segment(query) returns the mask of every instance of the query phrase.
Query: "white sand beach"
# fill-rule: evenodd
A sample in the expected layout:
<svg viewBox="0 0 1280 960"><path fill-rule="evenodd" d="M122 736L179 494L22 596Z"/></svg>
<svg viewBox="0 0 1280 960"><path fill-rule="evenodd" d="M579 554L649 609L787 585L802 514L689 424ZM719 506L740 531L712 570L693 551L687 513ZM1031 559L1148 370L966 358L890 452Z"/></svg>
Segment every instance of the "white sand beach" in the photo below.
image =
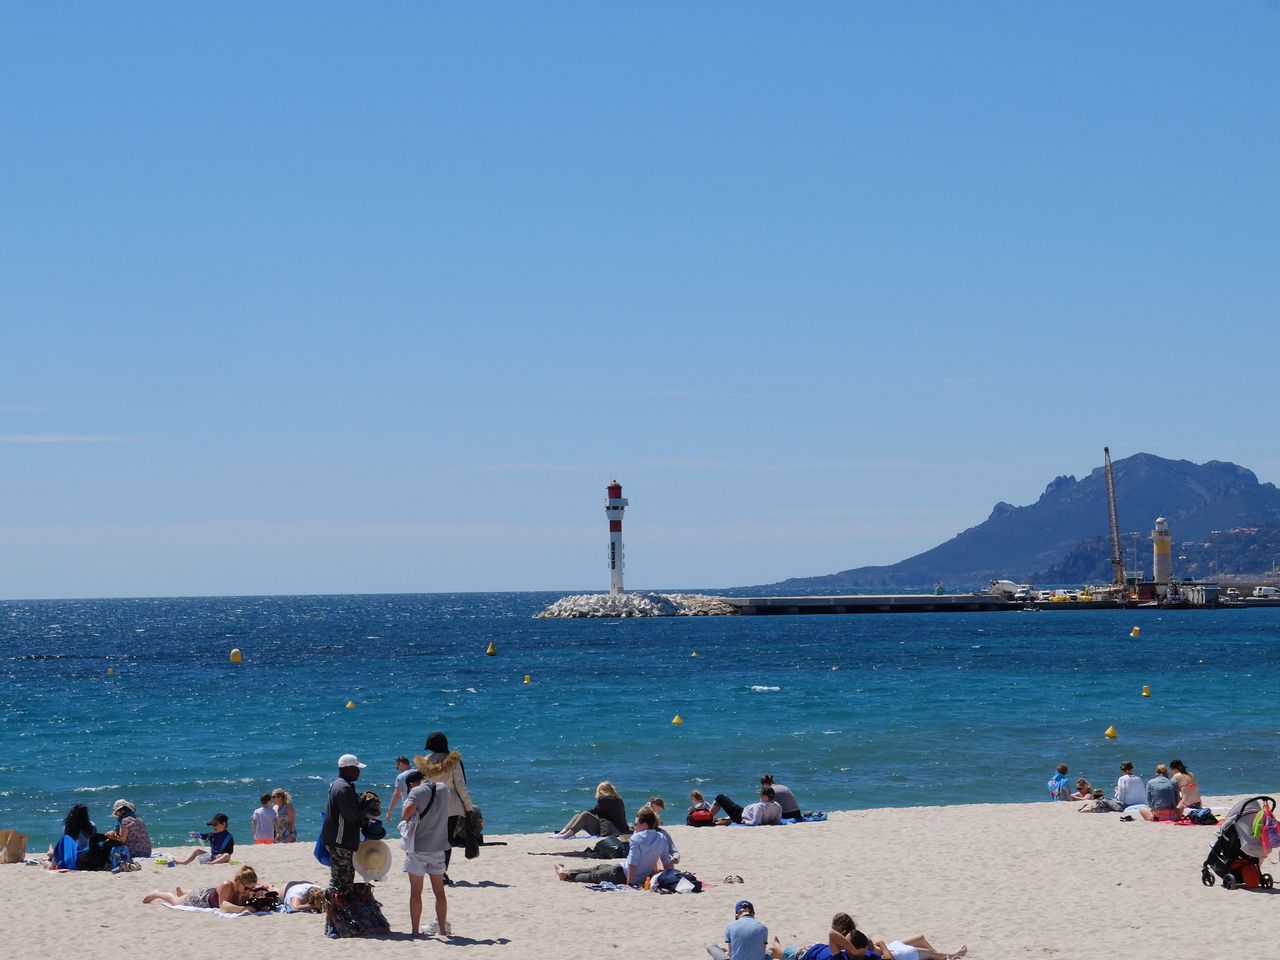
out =
<svg viewBox="0 0 1280 960"><path fill-rule="evenodd" d="M148 861L135 873L54 873L26 865L0 865L0 923L23 958L173 956L188 960L293 956L404 957L424 954L517 960L574 957L702 958L705 943L718 941L738 899L753 900L759 919L786 944L824 938L832 914L844 909L874 938L890 939L923 933L944 950L966 943L977 960L1029 957L1163 959L1180 952L1229 957L1270 956L1280 938L1280 905L1270 892L1203 887L1199 871L1218 828L1175 826L1076 813L1077 803L1044 803L841 811L824 823L765 828L671 828L685 867L710 885L702 894L600 893L555 879L552 854L583 849L589 841L559 841L547 835L489 836L508 845L485 847L474 862L455 858L449 899L453 938L408 940L407 885L396 843L392 871L377 889L394 934L382 940L327 940L320 916L300 914L236 918L172 910L140 902L152 888L208 886L234 873L235 866L164 867ZM275 886L302 877L327 882L327 871L312 858L310 842L284 846L238 847L235 855ZM1223 812L1239 797L1215 797L1208 801ZM32 838L32 847L42 853L50 838ZM724 884L725 875L742 875L745 883Z"/></svg>

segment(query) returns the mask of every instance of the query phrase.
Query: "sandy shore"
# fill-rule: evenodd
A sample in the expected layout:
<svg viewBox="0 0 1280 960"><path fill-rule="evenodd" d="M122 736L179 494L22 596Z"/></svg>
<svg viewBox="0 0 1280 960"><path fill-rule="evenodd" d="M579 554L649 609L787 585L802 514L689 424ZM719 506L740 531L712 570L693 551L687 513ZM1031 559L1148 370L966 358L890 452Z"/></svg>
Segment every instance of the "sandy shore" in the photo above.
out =
<svg viewBox="0 0 1280 960"><path fill-rule="evenodd" d="M752 899L760 920L786 944L823 937L832 913L846 909L872 937L888 939L921 933L948 950L966 942L974 958L1092 958L1119 955L1128 960L1164 960L1174 952L1233 957L1265 955L1280 938L1280 913L1269 892L1205 888L1199 872L1217 829L1120 821L1118 815L1077 815L1076 803L1046 803L857 811L833 814L829 822L776 828L670 828L687 868L711 885L701 894L598 893L554 878L555 855L587 846L539 835L489 836L508 845L484 848L475 861L456 860L449 895L454 938L426 942L407 939L407 885L397 844L392 871L377 889L394 932L390 939L329 941L316 915L277 915L233 919L142 905L142 895L154 888L207 886L233 873L234 866L167 868L148 862L135 874L55 874L29 866L0 865L0 917L25 957L177 956L189 960L268 956L398 957L431 953L527 960L570 957L701 958L707 942L719 940L737 899ZM293 879L328 879L306 842L286 846L237 848L237 858L254 866L264 881L278 885ZM1210 801L1224 811L1237 797L1217 797ZM743 876L743 885L722 882L730 874Z"/></svg>

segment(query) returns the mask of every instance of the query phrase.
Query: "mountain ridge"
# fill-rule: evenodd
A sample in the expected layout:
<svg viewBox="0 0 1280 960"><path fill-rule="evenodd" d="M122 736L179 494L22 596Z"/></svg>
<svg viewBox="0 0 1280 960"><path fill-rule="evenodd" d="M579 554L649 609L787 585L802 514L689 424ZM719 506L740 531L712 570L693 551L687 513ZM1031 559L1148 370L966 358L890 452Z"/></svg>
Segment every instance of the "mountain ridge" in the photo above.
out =
<svg viewBox="0 0 1280 960"><path fill-rule="evenodd" d="M1110 544L1104 470L1100 465L1080 480L1069 474L1053 478L1035 502L1021 507L998 500L986 520L921 553L890 565L859 567L819 576L798 577L747 589L768 589L780 592L929 589L941 581L950 589L984 589L991 579L1005 578L1023 582L1110 581ZM1259 571L1274 563L1280 543L1280 490L1272 483L1260 483L1252 470L1227 461L1212 460L1202 464L1138 453L1113 463L1118 517L1128 564L1150 572L1150 532L1157 517L1167 518L1175 540L1176 576L1202 576ZM1233 569L1258 562L1261 567Z"/></svg>

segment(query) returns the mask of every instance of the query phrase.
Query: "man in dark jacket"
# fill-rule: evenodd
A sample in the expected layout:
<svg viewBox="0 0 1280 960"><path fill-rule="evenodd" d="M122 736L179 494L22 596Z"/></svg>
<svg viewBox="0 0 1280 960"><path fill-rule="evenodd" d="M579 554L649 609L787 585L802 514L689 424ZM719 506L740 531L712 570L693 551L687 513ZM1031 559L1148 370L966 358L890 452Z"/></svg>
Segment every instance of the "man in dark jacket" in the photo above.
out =
<svg viewBox="0 0 1280 960"><path fill-rule="evenodd" d="M362 817L359 807L359 800L354 784L365 766L355 755L345 754L338 759L338 776L330 785L322 838L331 859L330 888L344 890L354 882L353 856L361 841L360 829Z"/></svg>

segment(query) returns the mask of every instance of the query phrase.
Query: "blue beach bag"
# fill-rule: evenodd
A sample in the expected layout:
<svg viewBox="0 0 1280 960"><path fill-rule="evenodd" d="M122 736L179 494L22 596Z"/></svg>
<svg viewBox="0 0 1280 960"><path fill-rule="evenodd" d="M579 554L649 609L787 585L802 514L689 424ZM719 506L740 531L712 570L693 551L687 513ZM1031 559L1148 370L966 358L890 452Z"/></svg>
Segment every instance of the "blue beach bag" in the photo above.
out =
<svg viewBox="0 0 1280 960"><path fill-rule="evenodd" d="M54 846L53 853L53 861L56 868L71 870L77 870L77 859L81 851L75 839L64 834Z"/></svg>
<svg viewBox="0 0 1280 960"><path fill-rule="evenodd" d="M326 814L322 813L321 824L321 828L313 849L313 855L318 862L327 867L331 866L331 859L323 840L324 827L326 820Z"/></svg>

